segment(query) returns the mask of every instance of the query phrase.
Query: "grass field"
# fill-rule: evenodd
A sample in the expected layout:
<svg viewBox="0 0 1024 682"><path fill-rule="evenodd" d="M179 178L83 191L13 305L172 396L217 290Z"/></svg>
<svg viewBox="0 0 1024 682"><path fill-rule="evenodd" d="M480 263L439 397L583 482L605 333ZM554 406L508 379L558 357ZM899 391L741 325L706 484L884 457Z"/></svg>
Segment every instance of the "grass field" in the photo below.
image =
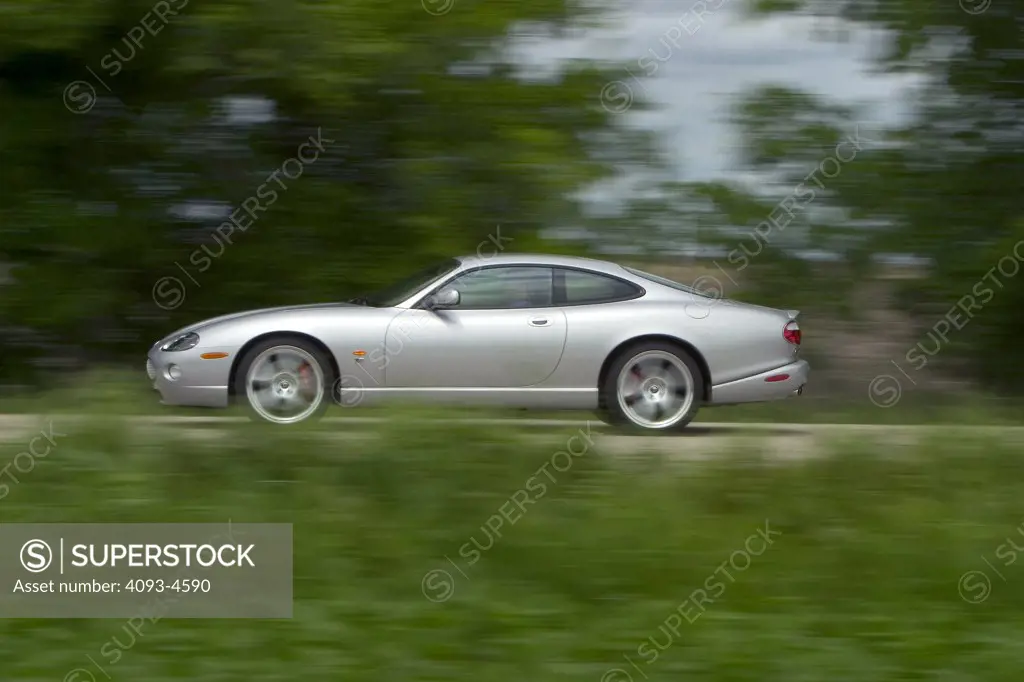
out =
<svg viewBox="0 0 1024 682"><path fill-rule="evenodd" d="M0 654L6 680L287 681L313 679L492 681L532 679L598 682L693 679L729 682L848 680L1016 680L1024 666L1024 564L1006 564L1008 538L1024 548L1019 487L1024 459L1009 446L977 436L943 437L895 460L876 447L837 442L827 448L834 457L781 467L748 450L705 464L676 465L658 458L605 456L598 435L591 443L574 428L550 433L550 443L524 442L511 428L432 424L432 412L404 414L377 439L327 446L312 439L323 426L284 429L229 425L226 439L188 442L164 435L150 437L101 419L56 438L56 446L0 500L2 522L284 522L294 524L295 616L291 621L157 621L133 636L123 620L7 620L0 622ZM4 462L21 448L0 445Z"/></svg>
<svg viewBox="0 0 1024 682"><path fill-rule="evenodd" d="M1024 425L1024 407L1019 400L999 399L991 396L918 394L908 391L891 407L883 408L871 403L866 384L863 395L843 399L816 397L811 389L803 397L772 402L704 409L697 416L696 423L709 422L828 423L981 425ZM229 412L198 408L174 408L161 405L158 394L152 390L141 372L133 373L120 370L107 370L96 372L60 389L11 397L0 401L0 414L17 413L49 414L70 413L169 416L177 415L208 416L243 415L240 411ZM460 408L459 414L477 418L586 419L594 416L587 412L532 411ZM328 416L377 417L391 415L391 407L361 407L357 409L334 407Z"/></svg>

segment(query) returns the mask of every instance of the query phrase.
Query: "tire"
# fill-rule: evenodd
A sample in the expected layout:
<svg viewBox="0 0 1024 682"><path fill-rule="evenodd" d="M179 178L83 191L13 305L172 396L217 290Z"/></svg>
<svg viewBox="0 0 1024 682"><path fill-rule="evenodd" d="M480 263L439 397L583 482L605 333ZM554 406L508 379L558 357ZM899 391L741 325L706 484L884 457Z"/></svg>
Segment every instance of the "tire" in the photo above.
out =
<svg viewBox="0 0 1024 682"><path fill-rule="evenodd" d="M322 350L302 337L281 335L260 341L247 351L239 363L234 382L235 395L253 421L284 425L319 420L333 401L333 392L337 379L329 356Z"/></svg>
<svg viewBox="0 0 1024 682"><path fill-rule="evenodd" d="M610 424L645 433L662 433L679 431L692 421L702 402L704 378L697 362L683 349L673 344L656 341L638 343L623 350L613 361L601 387L602 409L598 415Z"/></svg>

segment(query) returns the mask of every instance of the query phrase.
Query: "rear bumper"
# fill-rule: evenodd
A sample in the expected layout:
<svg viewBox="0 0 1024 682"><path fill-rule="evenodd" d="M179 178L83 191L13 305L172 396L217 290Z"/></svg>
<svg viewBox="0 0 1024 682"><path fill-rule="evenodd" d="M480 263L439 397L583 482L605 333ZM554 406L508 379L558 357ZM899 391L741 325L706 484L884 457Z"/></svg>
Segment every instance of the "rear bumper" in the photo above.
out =
<svg viewBox="0 0 1024 682"><path fill-rule="evenodd" d="M790 364L746 378L712 387L712 395L711 404L732 404L778 400L801 395L808 380L810 368L806 361L801 360Z"/></svg>

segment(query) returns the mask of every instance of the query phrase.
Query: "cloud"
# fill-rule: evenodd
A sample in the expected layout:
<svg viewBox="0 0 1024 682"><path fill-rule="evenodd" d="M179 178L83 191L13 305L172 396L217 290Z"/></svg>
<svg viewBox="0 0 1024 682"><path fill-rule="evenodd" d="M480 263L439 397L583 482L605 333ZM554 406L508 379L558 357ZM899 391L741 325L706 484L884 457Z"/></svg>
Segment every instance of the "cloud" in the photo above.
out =
<svg viewBox="0 0 1024 682"><path fill-rule="evenodd" d="M672 3L645 0L626 10L621 10L604 27L583 32L564 40L532 42L526 59L534 64L585 57L626 62L621 78L640 96L644 95L657 105L657 111L640 115L626 114L630 125L654 128L662 137L682 179L724 178L740 171L734 149L742 143L728 119L729 109L736 97L767 83L792 86L851 104L867 104L871 120L862 123L880 126L894 123L908 111L903 98L906 89L920 82L913 77L872 73L870 57L886 37L881 31L849 26L850 40L844 43L826 39L820 31L831 27L816 18L784 15L755 20L740 15L740 0L726 0L719 10L706 13L698 24L688 12L693 2ZM654 73L640 82L631 77Z"/></svg>

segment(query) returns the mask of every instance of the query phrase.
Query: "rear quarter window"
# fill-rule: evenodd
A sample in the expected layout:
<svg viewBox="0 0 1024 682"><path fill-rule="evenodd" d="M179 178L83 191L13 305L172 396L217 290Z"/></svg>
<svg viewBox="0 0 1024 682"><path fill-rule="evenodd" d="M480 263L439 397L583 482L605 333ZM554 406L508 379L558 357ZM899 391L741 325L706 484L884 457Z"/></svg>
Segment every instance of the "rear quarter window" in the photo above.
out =
<svg viewBox="0 0 1024 682"><path fill-rule="evenodd" d="M644 292L641 288L627 281L596 273L586 271L565 269L559 272L564 279L564 304L571 305L606 303L627 300L640 296Z"/></svg>

